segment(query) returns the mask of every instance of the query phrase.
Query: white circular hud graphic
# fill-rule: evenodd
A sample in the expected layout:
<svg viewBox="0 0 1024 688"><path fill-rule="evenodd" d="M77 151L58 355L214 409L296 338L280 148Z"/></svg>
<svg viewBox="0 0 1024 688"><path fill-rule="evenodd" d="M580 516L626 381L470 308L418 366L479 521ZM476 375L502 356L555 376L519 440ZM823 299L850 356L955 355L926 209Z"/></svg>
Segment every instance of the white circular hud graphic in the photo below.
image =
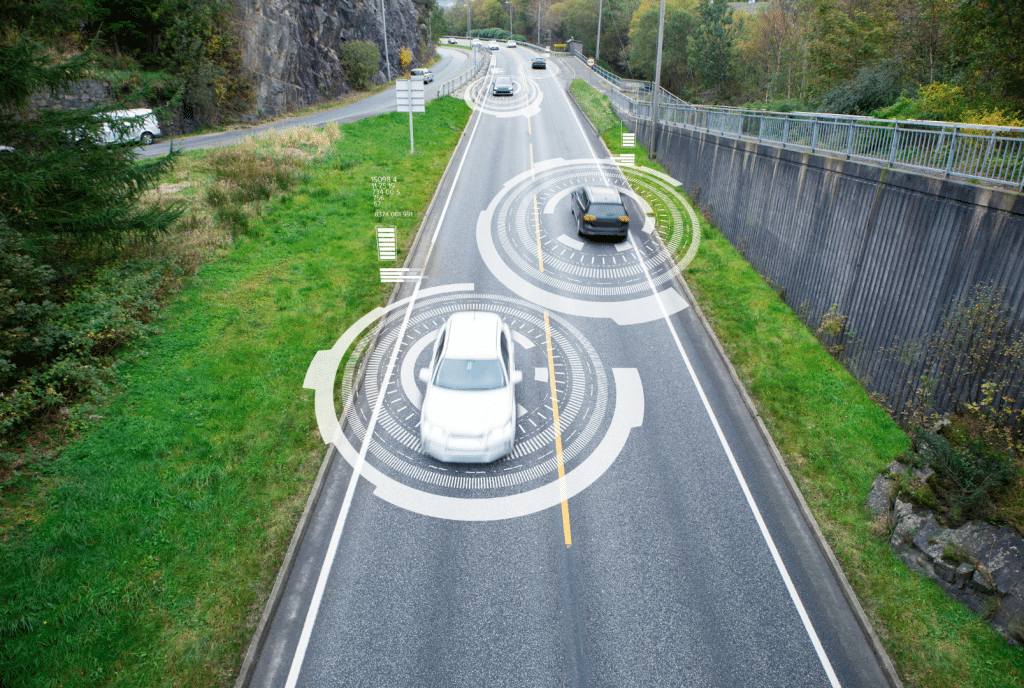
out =
<svg viewBox="0 0 1024 688"><path fill-rule="evenodd" d="M644 168L621 167L611 160L549 160L510 180L480 215L477 226L477 244L486 266L511 290L549 308L578 315L609 317L621 324L642 322L661 317L661 309L651 293L651 283L661 291L662 300L671 313L687 306L671 284L681 268L690 262L699 245L700 234L697 216L676 189L676 180ZM630 241L591 241L578 236L576 221L571 212L571 192L584 185L615 186L628 198L627 209L630 214ZM673 257L684 244L688 250L677 263Z"/></svg>
<svg viewBox="0 0 1024 688"><path fill-rule="evenodd" d="M326 442L332 440L349 463L355 467L394 346L401 346L361 473L375 485L375 495L416 513L458 520L496 520L530 514L558 504L564 498L559 492L544 313L521 299L480 295L443 289L424 290L412 313L402 342L397 341L405 311L401 301L356 323L363 342L375 340L374 349L367 354L363 391L345 412L345 428L342 432L322 407L333 393L334 374L345 351L319 352L307 375L306 386L317 389L317 418ZM446 464L422 454L419 436L419 413L424 385L418 380L418 369L427 367L436 333L450 315L459 310L483 310L498 313L514 332L516 368L523 372L523 382L516 386L517 428L513 453L491 464ZM572 326L549 313L555 385L558 397L562 446L568 497L577 494L595 481L616 458L632 428L640 425L643 414L643 393L636 369L606 370L591 345ZM364 344L351 345L355 338L349 330L338 343L354 350L344 376L347 387Z"/></svg>
<svg viewBox="0 0 1024 688"><path fill-rule="evenodd" d="M515 74L508 74L499 69L491 69L486 76L468 84L464 91L464 99L469 106L486 114L501 118L518 117L516 116L531 117L540 112L540 104L544 96L543 92L536 83L536 79ZM512 78L514 88L512 96L496 96L492 94L492 82L498 76L508 76Z"/></svg>

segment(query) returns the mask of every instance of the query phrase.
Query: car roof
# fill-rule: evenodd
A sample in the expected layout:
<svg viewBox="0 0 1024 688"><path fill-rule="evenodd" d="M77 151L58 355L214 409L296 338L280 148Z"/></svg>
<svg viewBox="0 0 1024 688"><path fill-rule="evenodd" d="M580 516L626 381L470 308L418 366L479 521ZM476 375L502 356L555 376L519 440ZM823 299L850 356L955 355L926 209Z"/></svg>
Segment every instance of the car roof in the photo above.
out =
<svg viewBox="0 0 1024 688"><path fill-rule="evenodd" d="M495 82L505 83L506 82L511 82L512 78L508 76L498 76L495 78Z"/></svg>
<svg viewBox="0 0 1024 688"><path fill-rule="evenodd" d="M451 315L447 339L446 357L458 359L472 359L477 360L498 358L497 332L501 325L501 318L495 313L476 311L464 311Z"/></svg>
<svg viewBox="0 0 1024 688"><path fill-rule="evenodd" d="M595 186L587 186L585 188L589 199L595 203L621 203L621 197L619 191L613 187Z"/></svg>

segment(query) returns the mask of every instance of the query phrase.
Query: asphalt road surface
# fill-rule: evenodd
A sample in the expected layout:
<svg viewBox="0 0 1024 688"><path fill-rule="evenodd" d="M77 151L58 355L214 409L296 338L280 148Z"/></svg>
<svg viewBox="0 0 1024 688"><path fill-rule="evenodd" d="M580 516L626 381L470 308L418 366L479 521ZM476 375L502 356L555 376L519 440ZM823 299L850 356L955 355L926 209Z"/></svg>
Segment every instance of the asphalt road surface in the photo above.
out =
<svg viewBox="0 0 1024 688"><path fill-rule="evenodd" d="M153 157L167 154L172 146L178 150L206 149L236 144L246 137L266 131L277 131L303 126L320 126L332 122L343 123L355 121L396 110L396 97L393 82L389 88L351 104L328 109L310 115L288 118L262 125L216 133L184 137L168 137L159 139L150 146L140 147L139 151L140 157ZM431 69L434 75L434 82L425 85L425 98L430 101L441 84L472 67L472 54L466 50L438 46L437 51L440 59Z"/></svg>
<svg viewBox="0 0 1024 688"><path fill-rule="evenodd" d="M678 275L652 230L655 223L669 228L664 243L696 242L687 214L669 218L628 194L625 177L565 94L572 64L550 58L547 70L531 70L529 49L500 47L488 75L469 91L476 110L429 212L400 293L390 308L369 314L348 332L324 332L324 350L313 356L305 385L318 391L309 419L337 447L249 681L250 686L712 686L723 687L884 686L886 679L715 347L675 281ZM514 331L516 364L525 378L516 391L519 412L516 451L491 465L443 465L418 453L418 411L423 388L415 373L427 365L434 334L451 312L465 309L498 311ZM582 183L613 184L627 192L631 222L628 242L603 244L578 237L569 210L569 191ZM354 367L338 362L360 332L367 347L365 379L339 426L341 403L332 393L335 377L351 379ZM488 79L497 73L513 76L517 89L512 98L491 97ZM631 188L646 185L654 196L671 196L672 183L630 172Z"/></svg>

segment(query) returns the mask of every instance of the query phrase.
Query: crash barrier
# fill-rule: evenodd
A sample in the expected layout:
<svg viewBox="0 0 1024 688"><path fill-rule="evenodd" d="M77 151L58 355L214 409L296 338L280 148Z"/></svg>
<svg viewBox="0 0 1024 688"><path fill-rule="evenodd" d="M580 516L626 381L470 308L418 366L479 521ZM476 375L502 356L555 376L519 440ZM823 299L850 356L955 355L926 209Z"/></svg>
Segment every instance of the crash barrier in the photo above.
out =
<svg viewBox="0 0 1024 688"><path fill-rule="evenodd" d="M490 51L482 48L478 45L474 45L471 53L474 57L476 64L475 68L471 67L459 75L441 84L435 93L434 99L453 94L468 82L476 78L480 73L486 69L490 62Z"/></svg>

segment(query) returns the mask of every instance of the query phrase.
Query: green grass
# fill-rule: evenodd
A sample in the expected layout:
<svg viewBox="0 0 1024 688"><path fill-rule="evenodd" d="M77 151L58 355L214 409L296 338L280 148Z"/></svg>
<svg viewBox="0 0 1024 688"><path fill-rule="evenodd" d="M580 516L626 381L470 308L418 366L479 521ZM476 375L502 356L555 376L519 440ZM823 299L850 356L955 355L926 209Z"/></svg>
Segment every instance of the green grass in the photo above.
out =
<svg viewBox="0 0 1024 688"><path fill-rule="evenodd" d="M874 523L863 504L875 475L909 447L906 436L882 408L874 402L852 376L826 352L802 322L719 231L701 217L701 244L696 256L683 274L739 375L749 389L781 453L879 635L907 686L996 688L1024 684L1024 652L1011 646L964 606L948 598L936 584L908 570L887 545L889 533ZM641 147L626 149L620 147L620 123L605 99L582 80L574 80L571 91L600 132L611 153L636 152L638 165L656 168Z"/></svg>
<svg viewBox="0 0 1024 688"><path fill-rule="evenodd" d="M393 219L405 251L470 113L463 102L448 97L427 105L427 113L416 117L417 153L409 157L408 117L394 114L341 126L285 194L265 202L234 240L205 242L207 261L157 320L163 334L145 341L119 369L119 386L97 426L67 448L41 479L4 495L5 532L0 558L0 684L23 686L212 686L233 682L326 449L315 429L312 392L301 388L306 369L316 350L328 348L357 317L386 300L390 290L379 281L371 176L397 176L401 193L382 208L411 214ZM190 154L171 181L210 181L212 153ZM211 217L188 224L189 232L211 235L217 222ZM191 186L180 192L195 202L203 195ZM273 147L272 140L251 145Z"/></svg>

